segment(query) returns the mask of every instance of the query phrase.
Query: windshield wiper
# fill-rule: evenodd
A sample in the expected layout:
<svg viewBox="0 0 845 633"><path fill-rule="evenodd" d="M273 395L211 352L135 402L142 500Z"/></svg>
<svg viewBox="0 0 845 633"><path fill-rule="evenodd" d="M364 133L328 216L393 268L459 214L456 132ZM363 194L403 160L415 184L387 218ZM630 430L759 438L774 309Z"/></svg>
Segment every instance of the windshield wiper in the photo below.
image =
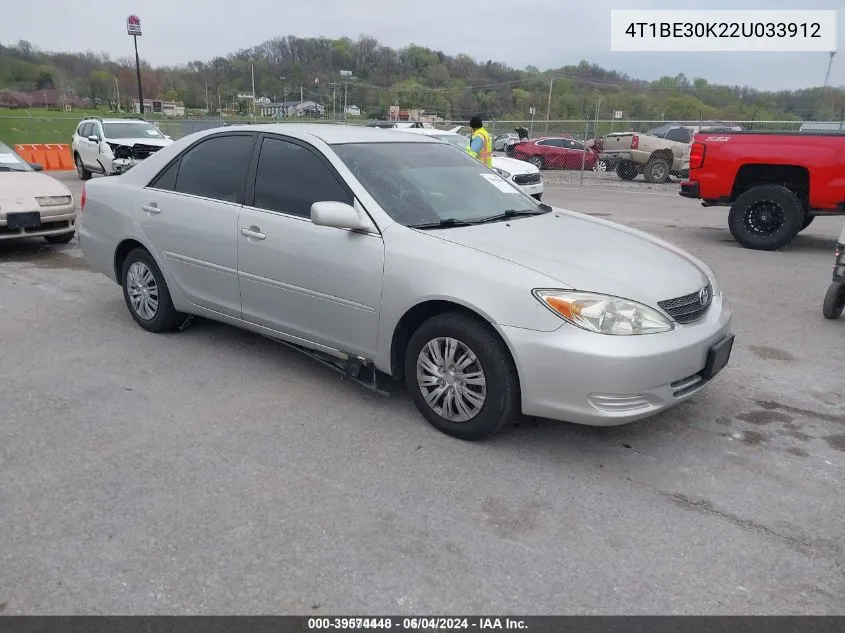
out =
<svg viewBox="0 0 845 633"><path fill-rule="evenodd" d="M524 210L519 210L509 209L500 214L484 218L477 221L478 224L497 221L518 217L540 215L548 212L546 211L538 211L526 209Z"/></svg>
<svg viewBox="0 0 845 633"><path fill-rule="evenodd" d="M409 228L418 229L423 229L442 228L458 226L470 226L477 223L453 218L447 218L436 222L426 223L413 225L409 225Z"/></svg>

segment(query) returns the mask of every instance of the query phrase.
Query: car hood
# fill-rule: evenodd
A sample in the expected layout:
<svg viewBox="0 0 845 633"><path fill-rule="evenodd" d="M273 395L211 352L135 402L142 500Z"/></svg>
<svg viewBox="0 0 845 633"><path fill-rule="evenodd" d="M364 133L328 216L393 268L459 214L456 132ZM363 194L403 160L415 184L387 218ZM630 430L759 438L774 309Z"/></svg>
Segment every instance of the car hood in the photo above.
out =
<svg viewBox="0 0 845 633"><path fill-rule="evenodd" d="M543 215L481 225L430 231L429 235L509 261L549 277L551 286L610 294L642 302L654 306L660 301L685 295L696 291L708 283L708 274L685 251L646 233L607 221L560 209Z"/></svg>
<svg viewBox="0 0 845 633"><path fill-rule="evenodd" d="M539 169L533 165L527 162L505 157L493 156L492 163L493 167L503 170L511 174L520 174L535 173L539 172Z"/></svg>
<svg viewBox="0 0 845 633"><path fill-rule="evenodd" d="M70 190L59 181L49 176L35 172L12 172L0 171L0 209L3 209L3 202L32 201L35 197L50 196L62 196L71 195Z"/></svg>
<svg viewBox="0 0 845 633"><path fill-rule="evenodd" d="M160 147L164 147L174 142L170 139L164 139L148 137L142 137L140 138L123 138L107 139L108 143L113 144L131 146L138 144Z"/></svg>

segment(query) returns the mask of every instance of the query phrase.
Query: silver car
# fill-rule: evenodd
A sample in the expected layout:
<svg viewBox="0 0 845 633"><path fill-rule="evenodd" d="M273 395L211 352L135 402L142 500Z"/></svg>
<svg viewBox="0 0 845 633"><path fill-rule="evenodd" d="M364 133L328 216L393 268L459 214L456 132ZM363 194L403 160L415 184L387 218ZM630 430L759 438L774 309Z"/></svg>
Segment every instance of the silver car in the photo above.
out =
<svg viewBox="0 0 845 633"><path fill-rule="evenodd" d="M521 413L590 425L615 425L642 419L679 403L704 388L727 363L732 347L732 309L709 266L670 244L621 225L541 204L467 155L426 136L351 126L282 124L215 129L192 134L163 149L122 176L87 182L79 236L86 261L121 285L131 317L147 331L164 332L182 328L189 315L203 316L272 337L334 362L352 376L404 380L420 412L436 429L465 440L486 439Z"/></svg>

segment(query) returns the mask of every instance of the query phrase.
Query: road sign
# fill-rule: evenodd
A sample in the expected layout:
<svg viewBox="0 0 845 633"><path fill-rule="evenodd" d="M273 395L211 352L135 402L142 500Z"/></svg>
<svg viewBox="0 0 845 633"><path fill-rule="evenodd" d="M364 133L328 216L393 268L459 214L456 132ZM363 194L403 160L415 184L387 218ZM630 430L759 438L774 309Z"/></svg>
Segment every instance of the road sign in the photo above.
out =
<svg viewBox="0 0 845 633"><path fill-rule="evenodd" d="M623 111L614 111L614 119L622 119L623 117Z"/></svg>
<svg viewBox="0 0 845 633"><path fill-rule="evenodd" d="M529 108L529 114L533 116L536 114L536 110L533 106Z"/></svg>
<svg viewBox="0 0 845 633"><path fill-rule="evenodd" d="M140 18L134 15L130 15L127 19L127 34L135 36L141 36L142 34Z"/></svg>

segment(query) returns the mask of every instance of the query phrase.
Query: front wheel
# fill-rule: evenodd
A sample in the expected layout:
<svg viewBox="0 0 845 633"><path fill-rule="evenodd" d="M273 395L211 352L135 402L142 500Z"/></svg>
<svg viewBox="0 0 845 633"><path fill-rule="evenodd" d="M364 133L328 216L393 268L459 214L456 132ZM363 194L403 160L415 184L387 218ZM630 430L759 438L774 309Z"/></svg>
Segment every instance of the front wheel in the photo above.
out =
<svg viewBox="0 0 845 633"><path fill-rule="evenodd" d="M601 160L597 160L593 165L592 171L599 173L607 172L607 163Z"/></svg>
<svg viewBox="0 0 845 633"><path fill-rule="evenodd" d="M122 268L122 282L124 298L131 315L138 325L149 332L160 333L180 329L188 320L188 315L175 311L164 277L152 256L145 249L137 248L128 254Z"/></svg>
<svg viewBox="0 0 845 633"><path fill-rule="evenodd" d="M762 185L751 188L739 196L730 209L728 220L729 228L734 239L745 247L750 249L772 251L780 248L792 240L799 232L805 220L803 205L797 196L788 188L778 185Z"/></svg>
<svg viewBox="0 0 845 633"><path fill-rule="evenodd" d="M520 410L520 393L517 373L508 349L500 337L487 323L463 313L454 312L437 315L422 324L411 337L406 350L405 365L406 384L419 411L434 427L444 433L462 440L477 441L489 438L515 419Z"/></svg>
<svg viewBox="0 0 845 633"><path fill-rule="evenodd" d="M834 282L829 287L824 299L823 308L823 316L827 319L836 319L840 317L845 309L845 282Z"/></svg>

